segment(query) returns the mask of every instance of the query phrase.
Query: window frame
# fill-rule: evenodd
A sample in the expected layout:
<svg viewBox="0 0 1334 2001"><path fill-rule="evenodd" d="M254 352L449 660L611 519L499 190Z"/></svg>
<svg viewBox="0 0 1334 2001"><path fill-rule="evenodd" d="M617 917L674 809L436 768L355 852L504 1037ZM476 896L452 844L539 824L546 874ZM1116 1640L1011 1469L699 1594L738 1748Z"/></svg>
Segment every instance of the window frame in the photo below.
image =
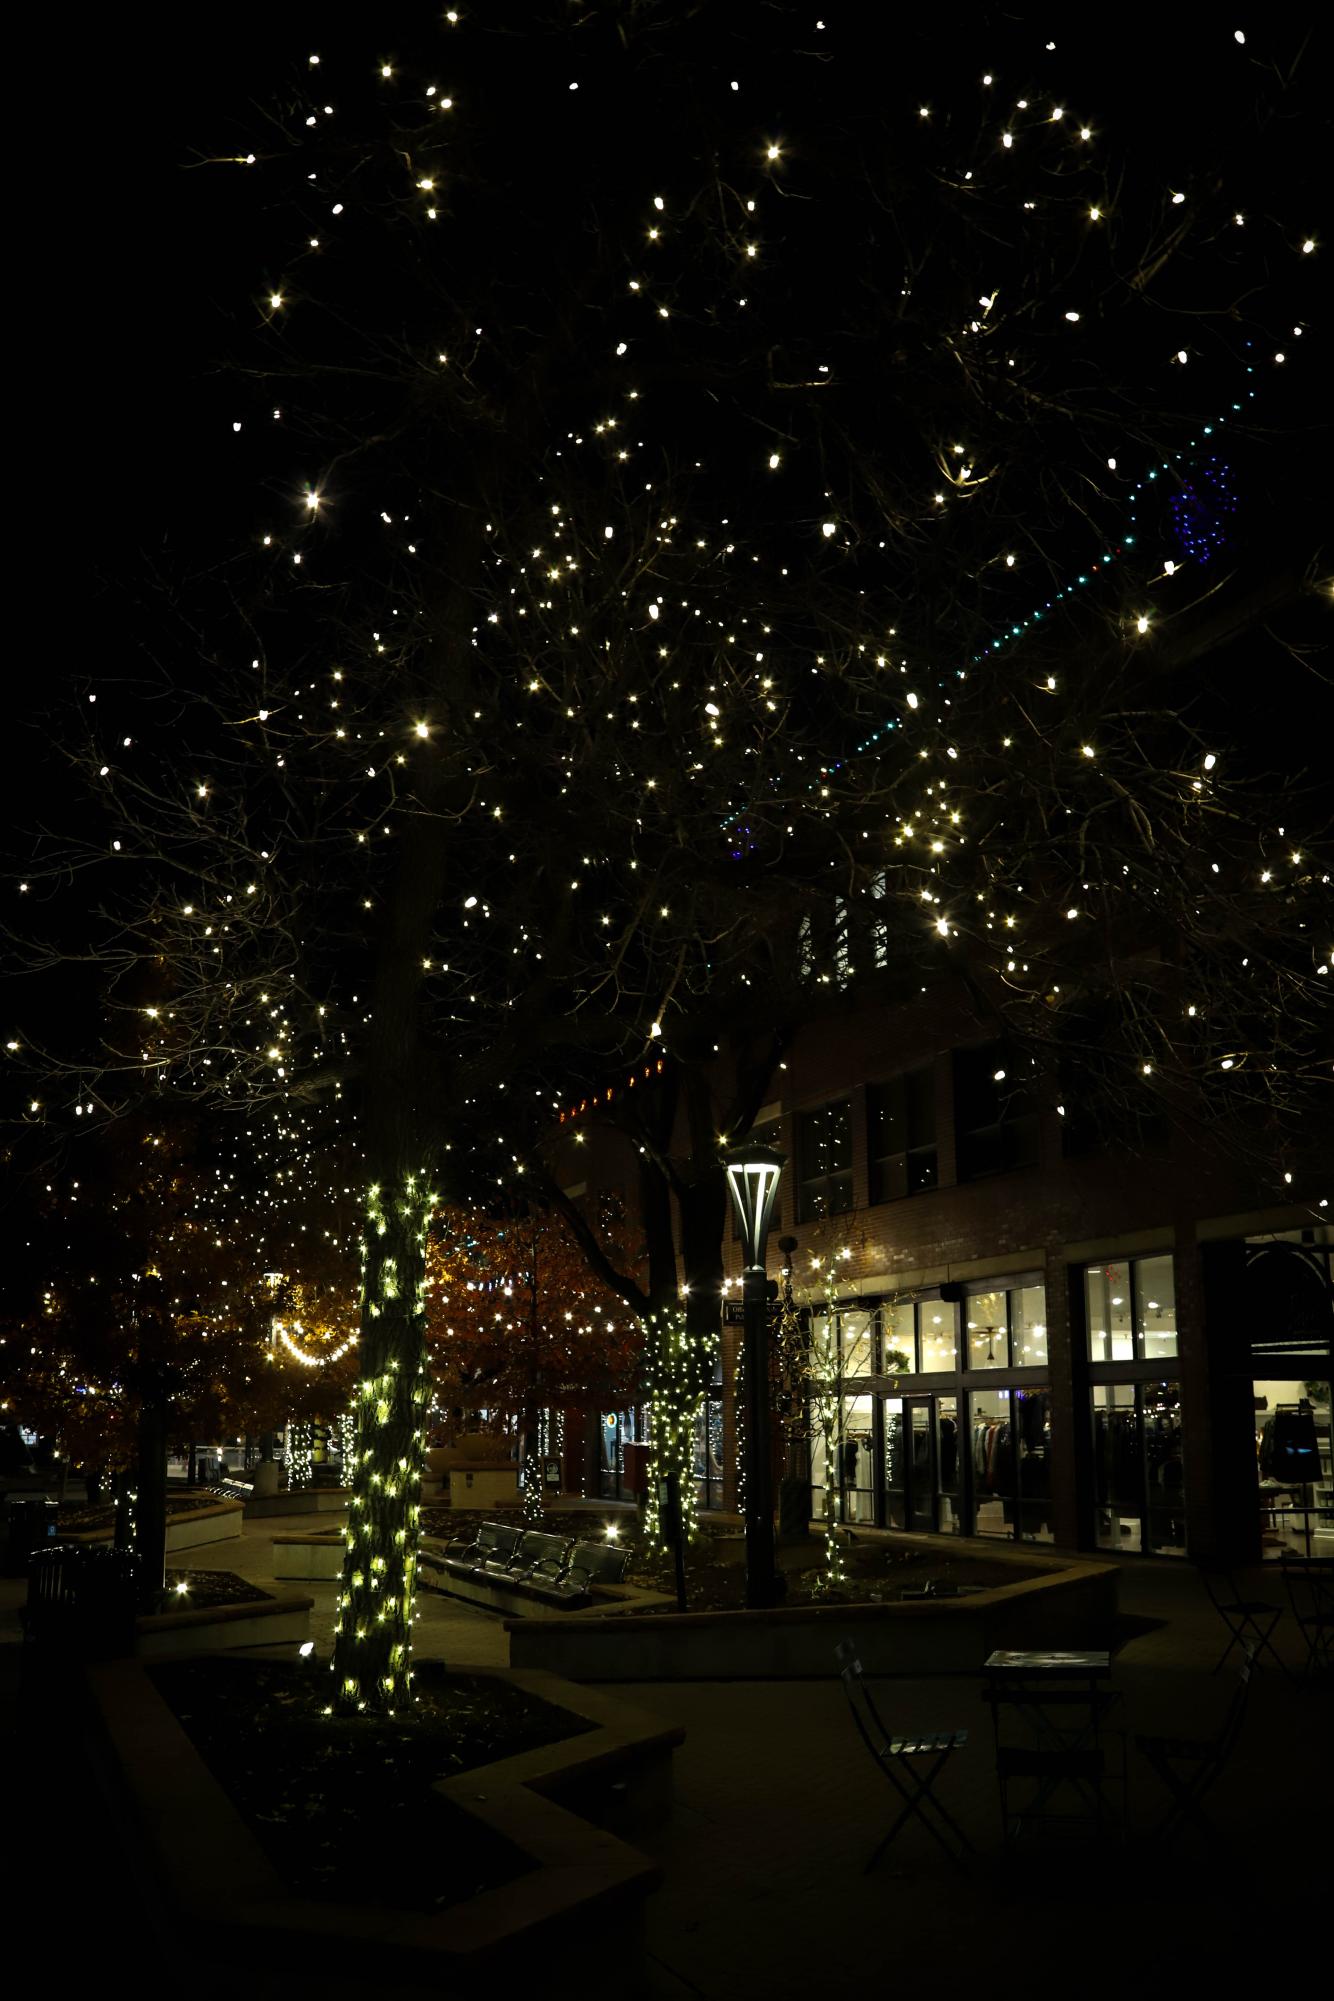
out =
<svg viewBox="0 0 1334 2001"><path fill-rule="evenodd" d="M1041 1165L1042 1146L1039 1109L1034 1090L1036 1079L1015 1083L1006 1094L996 1093L997 1117L965 1123L963 1115L969 1082L965 1066L975 1063L980 1069L989 1063L1007 1072L1003 1081L1009 1084L1009 1072L1021 1059L1001 1040L961 1046L951 1051L957 1179L961 1185ZM979 1166L969 1156L983 1140L994 1134L998 1158L993 1165ZM1032 1144L1011 1158L1011 1148L1017 1138Z"/></svg>
<svg viewBox="0 0 1334 2001"><path fill-rule="evenodd" d="M825 1220L833 1216L851 1213L855 1206L853 1113L850 1093L795 1114L794 1125L795 1150L797 1159L796 1222L803 1223ZM813 1145L811 1122L828 1116L839 1108L843 1109L846 1119L847 1167L807 1174L808 1149ZM847 1202L839 1207L812 1207L828 1189L846 1184Z"/></svg>
<svg viewBox="0 0 1334 2001"><path fill-rule="evenodd" d="M935 1097L935 1064L917 1065L867 1086L867 1143L869 1207L935 1190L939 1185L939 1144ZM884 1095L896 1090L900 1093L900 1112L903 1146L890 1152L876 1150L877 1123L884 1115ZM929 1138L916 1137L912 1116L913 1086L924 1084L925 1103L929 1111ZM913 1163L930 1156L930 1180L913 1185Z"/></svg>

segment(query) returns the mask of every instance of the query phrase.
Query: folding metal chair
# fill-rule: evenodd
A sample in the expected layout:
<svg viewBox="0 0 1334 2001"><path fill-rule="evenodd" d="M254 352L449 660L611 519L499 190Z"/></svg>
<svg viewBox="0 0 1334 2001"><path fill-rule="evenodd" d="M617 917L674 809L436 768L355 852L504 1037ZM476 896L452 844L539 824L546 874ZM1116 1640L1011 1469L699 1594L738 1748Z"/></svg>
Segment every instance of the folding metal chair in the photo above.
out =
<svg viewBox="0 0 1334 2001"><path fill-rule="evenodd" d="M916 1815L956 1867L962 1865L964 1855L975 1852L963 1830L934 1796L933 1788L951 1752L965 1748L968 1733L965 1729L903 1737L891 1736L885 1729L863 1677L863 1671L852 1641L843 1641L835 1648L842 1682L856 1727L876 1764L904 1801L903 1808L865 1865L865 1874L872 1870L912 1816Z"/></svg>
<svg viewBox="0 0 1334 2001"><path fill-rule="evenodd" d="M1213 1832L1199 1805L1221 1776L1235 1748L1242 1729L1255 1661L1255 1648L1247 1644L1235 1691L1220 1729L1212 1739L1190 1739L1136 1734L1135 1745L1172 1794L1172 1805L1155 1831L1155 1839L1167 1842L1189 1821L1207 1840Z"/></svg>
<svg viewBox="0 0 1334 2001"><path fill-rule="evenodd" d="M1302 1558L1285 1550L1281 1560L1289 1604L1307 1650L1305 1673L1328 1671L1334 1667L1334 1560Z"/></svg>
<svg viewBox="0 0 1334 2001"><path fill-rule="evenodd" d="M1270 1601L1243 1600L1230 1571L1202 1566L1201 1574L1208 1596L1229 1631L1229 1642L1212 1672L1218 1673L1227 1661L1235 1647L1240 1647L1258 1662L1260 1651L1267 1650L1276 1665L1287 1675L1288 1669L1272 1645L1272 1634L1282 1614L1282 1607Z"/></svg>

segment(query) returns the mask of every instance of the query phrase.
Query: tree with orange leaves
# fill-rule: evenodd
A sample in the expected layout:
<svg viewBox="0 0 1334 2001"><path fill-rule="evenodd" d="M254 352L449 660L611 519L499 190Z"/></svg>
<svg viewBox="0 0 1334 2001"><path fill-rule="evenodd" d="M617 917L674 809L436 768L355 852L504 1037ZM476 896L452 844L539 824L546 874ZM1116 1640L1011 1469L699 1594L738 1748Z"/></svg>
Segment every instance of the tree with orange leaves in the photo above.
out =
<svg viewBox="0 0 1334 2001"><path fill-rule="evenodd" d="M595 1277L569 1224L558 1214L536 1210L501 1220L451 1208L436 1215L428 1250L427 1337L435 1358L438 1391L445 1400L463 1403L485 1400L517 1413L521 1439L524 1515L534 1521L541 1514L540 1412L581 1402L614 1409L636 1395L643 1331L624 1301ZM609 1255L625 1256L618 1217L609 1210L598 1221Z"/></svg>

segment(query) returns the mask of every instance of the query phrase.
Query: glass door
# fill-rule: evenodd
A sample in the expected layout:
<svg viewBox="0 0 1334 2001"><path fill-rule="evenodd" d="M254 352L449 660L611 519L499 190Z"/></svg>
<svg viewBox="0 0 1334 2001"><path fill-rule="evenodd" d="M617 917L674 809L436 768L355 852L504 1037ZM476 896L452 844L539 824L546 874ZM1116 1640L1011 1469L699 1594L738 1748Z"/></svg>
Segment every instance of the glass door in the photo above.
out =
<svg viewBox="0 0 1334 2001"><path fill-rule="evenodd" d="M906 1503L907 1528L918 1533L934 1532L936 1527L936 1474L934 1398L929 1396L904 1398L904 1426L906 1434L905 1468L907 1486Z"/></svg>

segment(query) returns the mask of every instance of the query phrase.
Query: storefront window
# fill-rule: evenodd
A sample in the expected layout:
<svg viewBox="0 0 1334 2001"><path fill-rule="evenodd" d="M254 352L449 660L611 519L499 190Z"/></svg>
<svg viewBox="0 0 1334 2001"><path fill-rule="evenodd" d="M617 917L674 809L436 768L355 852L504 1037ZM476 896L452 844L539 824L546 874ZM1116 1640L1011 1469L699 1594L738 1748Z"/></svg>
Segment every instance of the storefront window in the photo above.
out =
<svg viewBox="0 0 1334 2001"><path fill-rule="evenodd" d="M812 1491L811 1496L811 1512L814 1519L824 1519L828 1497L827 1480L827 1451L837 1452L836 1440L827 1447L825 1434L812 1413L812 1426L810 1446ZM837 1497L835 1497L835 1516L837 1517Z"/></svg>
<svg viewBox="0 0 1334 2001"><path fill-rule="evenodd" d="M1085 1269L1085 1288L1089 1359L1093 1362L1174 1358L1178 1351L1173 1261L1167 1254L1129 1261L1101 1264Z"/></svg>
<svg viewBox="0 0 1334 2001"><path fill-rule="evenodd" d="M1174 1358L1178 1353L1173 1260L1169 1255L1135 1260L1134 1275L1136 1317L1143 1359Z"/></svg>
<svg viewBox="0 0 1334 2001"><path fill-rule="evenodd" d="M641 1444L645 1442L646 1430L643 1411L632 1407L628 1411L603 1413L600 1424L600 1493L603 1498L631 1498L634 1491L633 1476L626 1473L624 1447L628 1444Z"/></svg>
<svg viewBox="0 0 1334 2001"><path fill-rule="evenodd" d="M1045 1318L1045 1288L1039 1285L1016 1288L1009 1294L1013 1365L1017 1368L1045 1366L1048 1360L1047 1332Z"/></svg>
<svg viewBox="0 0 1334 2001"><path fill-rule="evenodd" d="M938 1514L939 1529L945 1533L962 1533L962 1447L958 1419L958 1401L956 1397L941 1394L935 1398L937 1429L937 1459L940 1496Z"/></svg>
<svg viewBox="0 0 1334 2001"><path fill-rule="evenodd" d="M918 1367L915 1336L917 1310L913 1304L900 1302L882 1306L883 1345L886 1359L892 1351L900 1352L908 1357L906 1373L913 1373ZM890 1370L886 1361L886 1373L897 1373Z"/></svg>
<svg viewBox="0 0 1334 2001"><path fill-rule="evenodd" d="M1253 1382L1258 1463L1262 1556L1269 1561L1288 1553L1306 1558L1334 1555L1334 1465L1331 1454L1331 1402L1329 1381L1305 1377L1294 1379L1258 1379Z"/></svg>
<svg viewBox="0 0 1334 2001"><path fill-rule="evenodd" d="M1006 1296L1002 1291L973 1294L965 1301L967 1332L967 1365L968 1369L1005 1368L1009 1365Z"/></svg>
<svg viewBox="0 0 1334 2001"><path fill-rule="evenodd" d="M885 1525L890 1528L906 1528L906 1480L907 1474L903 1400L900 1396L883 1399L885 1491Z"/></svg>
<svg viewBox="0 0 1334 2001"><path fill-rule="evenodd" d="M1138 1384L1098 1384L1093 1392L1095 1500L1097 1546L1131 1553L1186 1554L1185 1493L1180 1388L1176 1382L1150 1381Z"/></svg>
<svg viewBox="0 0 1334 2001"><path fill-rule="evenodd" d="M843 1373L847 1376L870 1376L874 1371L874 1316L870 1311L843 1312L839 1316Z"/></svg>
<svg viewBox="0 0 1334 2001"><path fill-rule="evenodd" d="M976 1535L1013 1538L1016 1500L1015 1451L1010 1392L1007 1388L972 1393L969 1397Z"/></svg>
<svg viewBox="0 0 1334 2001"><path fill-rule="evenodd" d="M694 1471L697 1509L704 1511L721 1507L723 1484L723 1408L721 1398L708 1398L696 1416L694 1430Z"/></svg>
<svg viewBox="0 0 1334 2001"><path fill-rule="evenodd" d="M1015 1391L1013 1415L1017 1436L1017 1461L1020 1539L1028 1541L1053 1541L1053 1530L1051 1516L1051 1436L1050 1394L1045 1390L1021 1388Z"/></svg>
<svg viewBox="0 0 1334 2001"><path fill-rule="evenodd" d="M957 1367L958 1353L957 1326L958 1308L953 1303L929 1299L921 1302L917 1310L920 1336L920 1367L923 1373L951 1372Z"/></svg>
<svg viewBox="0 0 1334 2001"><path fill-rule="evenodd" d="M840 1480L843 1496L843 1519L849 1522L875 1523L873 1411L870 1395L843 1398L840 1456Z"/></svg>
<svg viewBox="0 0 1334 2001"><path fill-rule="evenodd" d="M1098 1362L1130 1360L1134 1354L1130 1269L1127 1264L1109 1264L1087 1269L1085 1279L1089 1350L1089 1360Z"/></svg>

